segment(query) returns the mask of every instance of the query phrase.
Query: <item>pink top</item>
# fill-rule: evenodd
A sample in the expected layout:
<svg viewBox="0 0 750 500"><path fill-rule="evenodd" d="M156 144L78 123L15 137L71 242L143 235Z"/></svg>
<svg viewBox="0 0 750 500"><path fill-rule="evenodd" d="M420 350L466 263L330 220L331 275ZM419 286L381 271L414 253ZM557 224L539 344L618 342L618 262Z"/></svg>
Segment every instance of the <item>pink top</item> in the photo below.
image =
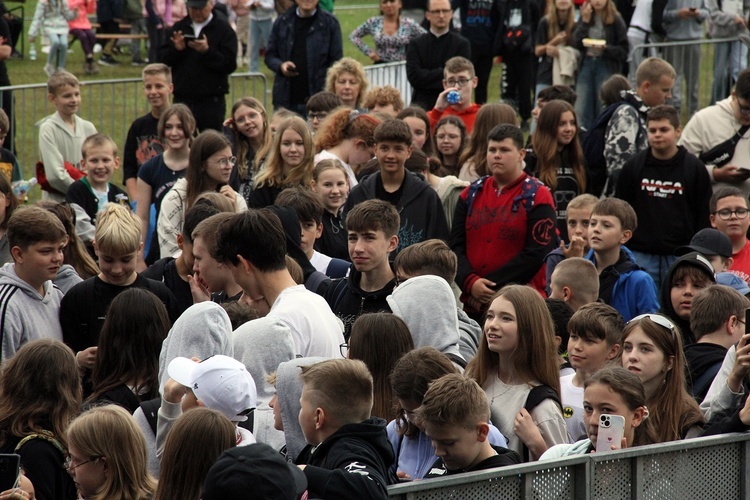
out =
<svg viewBox="0 0 750 500"><path fill-rule="evenodd" d="M68 0L69 9L77 11L78 15L74 20L68 21L68 25L71 30L76 29L89 30L93 28L88 17L89 14L94 14L96 11L97 4L96 0Z"/></svg>

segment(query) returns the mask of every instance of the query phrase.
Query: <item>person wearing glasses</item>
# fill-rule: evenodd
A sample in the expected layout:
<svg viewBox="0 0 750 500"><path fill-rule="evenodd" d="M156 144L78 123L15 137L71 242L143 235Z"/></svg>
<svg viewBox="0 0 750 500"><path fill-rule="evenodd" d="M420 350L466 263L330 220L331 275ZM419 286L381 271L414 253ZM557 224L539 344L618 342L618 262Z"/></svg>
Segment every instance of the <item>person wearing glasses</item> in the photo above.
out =
<svg viewBox="0 0 750 500"><path fill-rule="evenodd" d="M699 111L687 122L678 144L684 146L690 152L700 157L719 148L725 153L704 161L707 169L712 178L714 190L720 187L732 186L741 189L746 197L750 192L750 123L750 67L739 74L734 89L729 97Z"/></svg>
<svg viewBox="0 0 750 500"><path fill-rule="evenodd" d="M747 236L750 224L747 193L737 187L723 187L716 190L710 200L709 205L711 226L727 235L731 241L732 261L728 270L750 284L750 242Z"/></svg>
<svg viewBox="0 0 750 500"><path fill-rule="evenodd" d="M380 0L380 7L381 15L372 17L356 28L350 35L349 39L356 47L376 64L402 61L406 60L406 48L412 40L426 33L425 29L412 19L401 15L402 4L401 0ZM368 35L372 36L375 43L375 50L361 40Z"/></svg>
<svg viewBox="0 0 750 500"><path fill-rule="evenodd" d="M676 143L681 131L678 111L670 105L658 105L649 111L647 117L647 131L649 147L629 159L624 165L617 182L615 196L628 202L634 209L640 223L628 245L639 265L651 275L658 289L661 285L668 269L676 258L674 254L678 247L689 244L691 236L709 226L709 201L712 195L710 179L701 161Z"/></svg>
<svg viewBox="0 0 750 500"><path fill-rule="evenodd" d="M454 115L459 117L466 126L467 134L472 132L476 116L482 105L472 102L472 93L477 86L478 80L474 71L474 66L471 61L463 57L458 56L452 58L447 61L444 69L443 90L439 95L434 106L428 113L433 131L438 121L444 116ZM459 95L456 103L448 99L449 93L456 91Z"/></svg>
<svg viewBox="0 0 750 500"><path fill-rule="evenodd" d="M199 195L208 191L216 191L225 196L231 201L237 212L247 210L246 200L228 185L236 159L232 154L231 145L228 139L222 134L213 130L208 130L198 136L191 147L187 172L184 177L178 180L164 198L158 218L157 228L161 258L178 256L180 252L176 237L182 230L185 212L192 206Z"/></svg>
<svg viewBox="0 0 750 500"><path fill-rule="evenodd" d="M469 41L456 32L449 29L453 13L450 0L429 0L426 18L430 23L429 32L411 41L407 47L406 58L407 77L414 89L411 104L419 106L426 110L431 109L443 90L443 69L450 58L460 56L470 59L471 51Z"/></svg>

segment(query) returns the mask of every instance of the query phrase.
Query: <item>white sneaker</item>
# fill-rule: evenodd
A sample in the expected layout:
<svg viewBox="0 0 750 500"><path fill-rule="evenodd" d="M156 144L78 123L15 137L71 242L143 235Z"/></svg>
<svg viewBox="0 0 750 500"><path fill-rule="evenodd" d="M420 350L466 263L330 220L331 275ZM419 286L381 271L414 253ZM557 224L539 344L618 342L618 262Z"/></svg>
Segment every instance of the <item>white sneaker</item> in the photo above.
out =
<svg viewBox="0 0 750 500"><path fill-rule="evenodd" d="M93 51L96 55L96 53L100 53L102 50L102 45L98 43L97 42L94 46Z"/></svg>
<svg viewBox="0 0 750 500"><path fill-rule="evenodd" d="M49 54L50 50L50 46L46 45L42 47L41 51L45 54Z"/></svg>
<svg viewBox="0 0 750 500"><path fill-rule="evenodd" d="M44 72L45 72L47 76L51 76L55 71L55 68L50 64L45 64L44 68Z"/></svg>

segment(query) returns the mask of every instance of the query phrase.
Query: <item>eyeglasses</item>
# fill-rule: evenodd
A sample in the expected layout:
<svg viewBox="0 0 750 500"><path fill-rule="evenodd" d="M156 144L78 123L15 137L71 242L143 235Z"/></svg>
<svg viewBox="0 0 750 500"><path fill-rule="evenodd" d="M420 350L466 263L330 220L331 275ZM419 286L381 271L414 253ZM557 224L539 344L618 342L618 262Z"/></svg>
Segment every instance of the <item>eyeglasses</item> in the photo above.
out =
<svg viewBox="0 0 750 500"><path fill-rule="evenodd" d="M216 160L214 160L214 162L222 167L233 166L236 164L237 158L234 156L232 156L228 158L223 158Z"/></svg>
<svg viewBox="0 0 750 500"><path fill-rule="evenodd" d="M349 343L343 343L339 345L340 349L340 352L343 358L348 358Z"/></svg>
<svg viewBox="0 0 750 500"><path fill-rule="evenodd" d="M718 215L720 219L725 220L730 220L733 214L739 219L743 219L747 217L749 210L741 208L741 209L732 210L728 209L724 209L717 211L713 212L714 215Z"/></svg>
<svg viewBox="0 0 750 500"><path fill-rule="evenodd" d="M72 471L81 466L98 460L102 457L94 457L88 460L74 465L73 462L72 457L68 456L65 460L63 465L65 470L69 473L72 473Z"/></svg>
<svg viewBox="0 0 750 500"><path fill-rule="evenodd" d="M431 14L438 15L449 15L453 12L452 11L451 9L435 9L437 10L433 10L427 11Z"/></svg>
<svg viewBox="0 0 750 500"><path fill-rule="evenodd" d="M450 87L457 87L461 88L467 85L471 80L470 79L460 78L462 79L454 80L456 79L444 80L445 84Z"/></svg>
<svg viewBox="0 0 750 500"><path fill-rule="evenodd" d="M676 336L676 327L670 319L665 316L657 314L652 314L648 313L639 315L631 319L627 324L640 320L645 318L650 320L660 326L669 330L672 334L674 339Z"/></svg>
<svg viewBox="0 0 750 500"><path fill-rule="evenodd" d="M316 120L321 121L325 119L328 115L328 113L326 112L311 112L307 114L310 121L314 121Z"/></svg>
<svg viewBox="0 0 750 500"><path fill-rule="evenodd" d="M260 113L255 112L251 112L244 116L239 116L235 121L236 124L242 125L250 121L255 120L262 116Z"/></svg>
<svg viewBox="0 0 750 500"><path fill-rule="evenodd" d="M737 103L740 114L745 115L750 115L750 106L744 106L740 103L739 99L740 98L735 95L735 99Z"/></svg>

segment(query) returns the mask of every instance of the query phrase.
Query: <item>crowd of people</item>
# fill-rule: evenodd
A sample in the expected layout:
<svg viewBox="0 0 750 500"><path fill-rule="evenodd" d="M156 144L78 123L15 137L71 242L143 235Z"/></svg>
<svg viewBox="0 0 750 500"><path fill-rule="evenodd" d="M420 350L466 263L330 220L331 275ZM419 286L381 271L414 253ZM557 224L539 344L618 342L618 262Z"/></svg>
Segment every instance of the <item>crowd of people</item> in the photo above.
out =
<svg viewBox="0 0 750 500"><path fill-rule="evenodd" d="M524 106L480 102L484 68L471 59L487 47L486 33L467 40L451 28L448 0L429 0L426 30L402 17L400 1L382 1L382 16L368 20L351 39L377 63L404 58L416 92L410 104L391 86L370 88L361 64L342 55L338 23L313 0L301 0L273 23L266 60L276 73L273 114L257 98L240 98L225 117L226 76L235 69L228 53L218 58L214 40L231 39L206 1L188 0L185 30L171 30L159 51L167 63L148 64L141 75L150 112L134 121L122 150L123 187L112 180L121 163L118 143L78 115L82 92L76 76L62 69L49 73L48 94L57 111L39 125L40 163L36 169L44 200L24 204L11 184L22 175L10 152L3 150L0 183L0 453L19 454L22 473L0 498L232 499L252 491L269 498L385 498L390 484L581 454L750 430L750 333L745 333L750 291L750 153L750 69L738 72L731 94L696 112L683 128L671 94L682 69L659 57L644 57L632 72L634 87L621 75L627 52L626 25L610 0L585 2L576 21L572 3L552 2L540 26L560 26L531 51L543 59L563 57L565 44L601 36L608 44L584 49L578 81L539 80L559 73L558 60L539 65L533 134L523 137ZM186 80L189 68L205 64L207 94ZM599 440L603 422L620 422L621 435ZM0 132L7 132L10 120L0 111ZM360 39L374 34L375 50ZM475 18L461 18L470 33ZM521 90L526 76L514 75Z"/></svg>

